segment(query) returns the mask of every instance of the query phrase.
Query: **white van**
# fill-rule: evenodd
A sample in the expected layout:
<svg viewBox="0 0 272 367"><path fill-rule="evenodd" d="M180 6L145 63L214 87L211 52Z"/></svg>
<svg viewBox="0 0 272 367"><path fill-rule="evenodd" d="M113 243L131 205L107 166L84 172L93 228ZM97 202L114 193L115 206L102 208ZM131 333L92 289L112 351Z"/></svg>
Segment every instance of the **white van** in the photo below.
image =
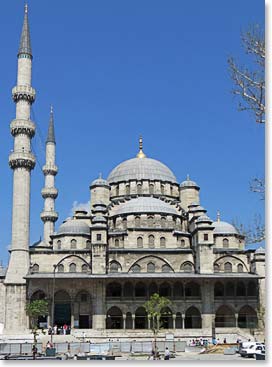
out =
<svg viewBox="0 0 272 367"><path fill-rule="evenodd" d="M263 345L263 343L257 342L241 342L239 348L239 352L242 357L254 357L256 353L256 348Z"/></svg>

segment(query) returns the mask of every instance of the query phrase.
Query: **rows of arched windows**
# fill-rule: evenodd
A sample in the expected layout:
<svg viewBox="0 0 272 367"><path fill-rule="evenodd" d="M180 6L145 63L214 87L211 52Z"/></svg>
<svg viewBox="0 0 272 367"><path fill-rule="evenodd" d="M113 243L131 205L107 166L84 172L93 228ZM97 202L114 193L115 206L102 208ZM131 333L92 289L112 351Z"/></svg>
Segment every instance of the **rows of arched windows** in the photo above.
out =
<svg viewBox="0 0 272 367"><path fill-rule="evenodd" d="M70 249L77 249L77 241L76 239L72 239L70 242ZM57 249L60 250L62 249L62 242L61 240L57 240ZM88 240L86 242L86 248L90 248L91 246L91 242L92 241Z"/></svg>
<svg viewBox="0 0 272 367"><path fill-rule="evenodd" d="M68 270L70 273L81 272L85 273L89 271L90 269L88 265L86 264L82 264L81 266L77 266L76 263L70 263L68 267ZM62 264L58 264L57 267L57 272L62 273L65 271L64 265Z"/></svg>
<svg viewBox="0 0 272 367"><path fill-rule="evenodd" d="M134 217L134 223L130 221L130 225L134 226L137 228L147 228L145 227L152 228L174 228L178 230L182 230L181 218L172 217L168 219L164 216L162 216L156 219L154 215L150 215L146 218L142 218L140 217L142 216L138 215ZM122 226L123 229L126 230L128 225L127 218L122 218L117 227ZM112 221L113 228L114 227L115 228L117 224L117 220L115 217Z"/></svg>
<svg viewBox="0 0 272 367"><path fill-rule="evenodd" d="M136 186L136 194L139 195L143 195L143 186L141 182L138 182ZM147 194L154 195L155 191L155 187L153 183L150 183L148 186L148 192L144 194ZM125 195L127 196L131 195L131 189L129 184L126 184L125 189ZM161 195L165 195L166 193L165 186L166 185L162 184L160 186L160 193ZM115 190L115 196L119 196L123 194L124 193L121 194L120 191L119 185L116 185ZM174 191L172 186L170 186L170 191L167 193L171 196L173 196Z"/></svg>
<svg viewBox="0 0 272 367"><path fill-rule="evenodd" d="M155 246L155 239L154 235L149 235L148 238L148 247L150 248L154 248ZM160 237L159 241L161 249L166 247L166 238L164 237ZM143 237L139 236L137 239L137 246L138 248L142 248L143 246Z"/></svg>
<svg viewBox="0 0 272 367"><path fill-rule="evenodd" d="M214 288L214 296L215 298L226 297L256 297L258 292L258 288L256 283L253 281L251 281L246 284L242 281L238 281L237 283L229 281L230 282L224 283L220 282L216 282Z"/></svg>
<svg viewBox="0 0 272 367"><path fill-rule="evenodd" d="M155 271L167 273L165 272L173 272L173 270L170 265L166 264L156 266L155 262L151 261L144 265L134 264L130 269L130 271L134 273L145 272L155 272ZM190 273L194 272L194 266L190 261L186 261L180 265L180 271L188 273ZM121 265L118 261L114 260L110 262L109 267L109 272L111 273L118 272L122 272L122 267Z"/></svg>
<svg viewBox="0 0 272 367"><path fill-rule="evenodd" d="M228 261L223 264L223 267L220 267L220 265L216 263L214 265L214 272L220 272L220 271L222 268L225 273L230 273L234 271L240 273L244 272L244 268L243 264L240 263L235 266L230 262Z"/></svg>
<svg viewBox="0 0 272 367"><path fill-rule="evenodd" d="M235 312L231 307L226 305L222 305L217 309L215 317L215 327L221 328L224 327L229 327L250 328L256 328L258 324L258 320L256 311L251 307L247 305L243 306L239 311L238 315L238 319L236 320Z"/></svg>

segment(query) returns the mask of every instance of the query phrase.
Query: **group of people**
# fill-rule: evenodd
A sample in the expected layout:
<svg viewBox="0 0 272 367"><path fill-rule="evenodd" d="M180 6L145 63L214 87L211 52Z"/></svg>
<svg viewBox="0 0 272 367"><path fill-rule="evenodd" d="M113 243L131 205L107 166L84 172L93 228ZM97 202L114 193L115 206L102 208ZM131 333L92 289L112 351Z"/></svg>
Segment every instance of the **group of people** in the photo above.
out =
<svg viewBox="0 0 272 367"><path fill-rule="evenodd" d="M208 341L207 339L203 339L201 336L201 338L197 339L199 338L195 339L189 340L189 346L201 346L206 347L208 345Z"/></svg>
<svg viewBox="0 0 272 367"><path fill-rule="evenodd" d="M157 347L153 348L152 349L151 356L148 358L151 359L156 360L160 360L161 358L161 356L159 352ZM170 352L167 346L165 349L164 356L164 360L170 360Z"/></svg>
<svg viewBox="0 0 272 367"><path fill-rule="evenodd" d="M59 327L55 324L53 328L50 326L48 326L48 335L65 335L70 334L71 330L70 326L66 324L63 325Z"/></svg>

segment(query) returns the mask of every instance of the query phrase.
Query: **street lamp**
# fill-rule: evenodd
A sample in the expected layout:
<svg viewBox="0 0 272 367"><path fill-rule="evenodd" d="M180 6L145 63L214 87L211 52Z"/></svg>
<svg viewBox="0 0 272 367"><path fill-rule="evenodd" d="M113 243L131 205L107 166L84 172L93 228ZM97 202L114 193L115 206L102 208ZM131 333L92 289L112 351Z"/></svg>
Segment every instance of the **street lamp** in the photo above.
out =
<svg viewBox="0 0 272 367"><path fill-rule="evenodd" d="M53 279L52 294L52 298L51 311L51 315L52 319L51 321L52 325L51 336L51 342L53 345L53 340L54 324L54 310L55 294L55 276L57 265L55 264L52 266L54 267L53 274Z"/></svg>

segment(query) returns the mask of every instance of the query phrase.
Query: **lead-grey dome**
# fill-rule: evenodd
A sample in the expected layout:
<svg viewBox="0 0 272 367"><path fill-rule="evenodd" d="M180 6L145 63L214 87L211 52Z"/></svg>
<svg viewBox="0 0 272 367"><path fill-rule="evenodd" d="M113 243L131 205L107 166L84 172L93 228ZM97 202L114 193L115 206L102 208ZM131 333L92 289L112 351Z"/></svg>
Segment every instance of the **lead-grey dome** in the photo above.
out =
<svg viewBox="0 0 272 367"><path fill-rule="evenodd" d="M232 225L226 222L219 220L221 221L217 221L213 222L214 230L214 234L239 234L236 228Z"/></svg>
<svg viewBox="0 0 272 367"><path fill-rule="evenodd" d="M83 234L90 235L90 229L88 225L84 222L83 221L74 219L71 219L61 224L58 230L57 234Z"/></svg>
<svg viewBox="0 0 272 367"><path fill-rule="evenodd" d="M139 198L132 199L124 203L121 203L117 206L113 207L110 214L112 216L125 214L142 213L158 213L174 215L178 215L180 214L177 209L173 206L159 199L151 197L137 197Z"/></svg>
<svg viewBox="0 0 272 367"><path fill-rule="evenodd" d="M170 169L165 165L159 161L149 158L143 157L145 158L133 158L125 161L120 164L112 170L108 177L107 181L110 183L115 183L123 181L136 180L153 180L164 181L173 183L177 183L176 178Z"/></svg>

